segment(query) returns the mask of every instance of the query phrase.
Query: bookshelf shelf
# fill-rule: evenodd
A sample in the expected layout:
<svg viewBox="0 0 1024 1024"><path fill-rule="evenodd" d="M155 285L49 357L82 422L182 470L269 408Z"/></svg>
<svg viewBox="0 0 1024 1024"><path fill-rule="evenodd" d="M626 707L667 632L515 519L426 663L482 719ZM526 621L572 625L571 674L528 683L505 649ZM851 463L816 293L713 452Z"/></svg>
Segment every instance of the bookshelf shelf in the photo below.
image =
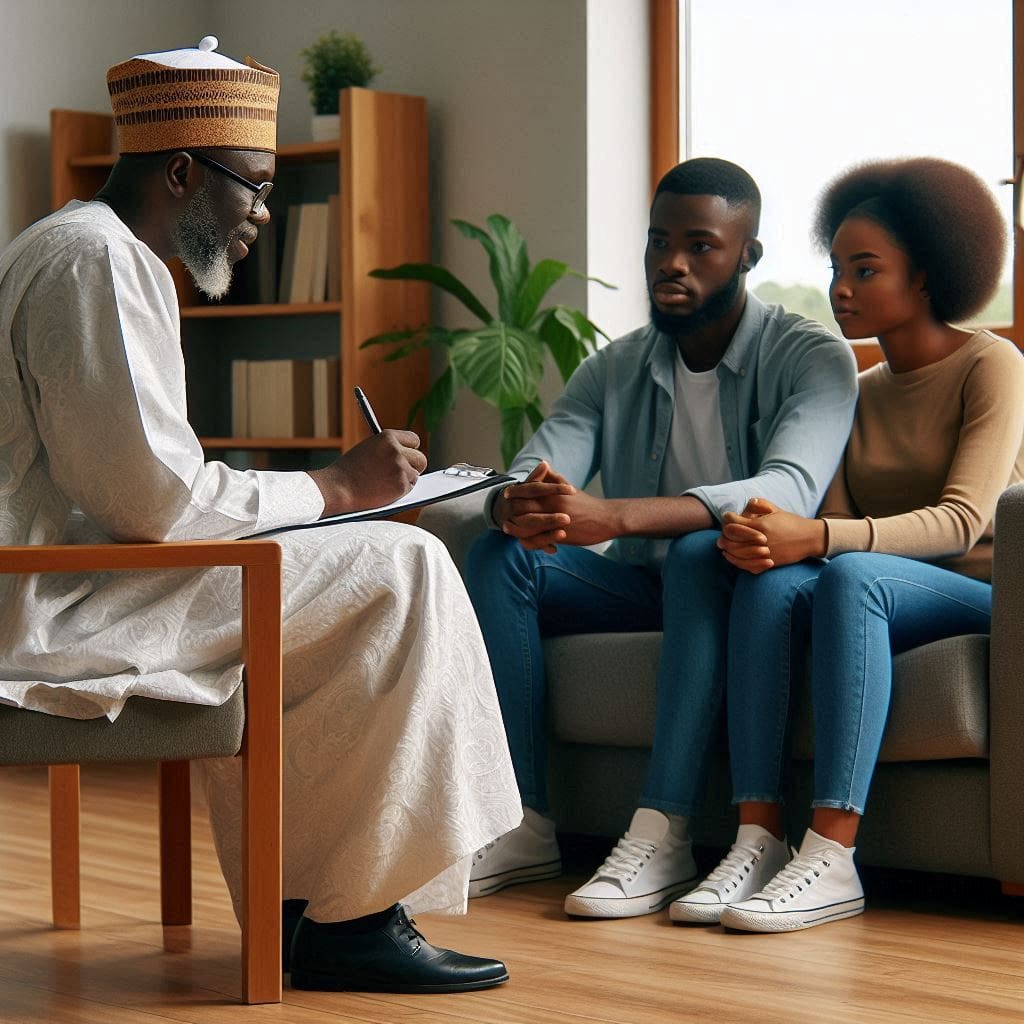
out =
<svg viewBox="0 0 1024 1024"><path fill-rule="evenodd" d="M236 437L199 437L200 442L205 450L299 450L306 449L315 450L344 449L343 441L341 437L327 438L258 438Z"/></svg>
<svg viewBox="0 0 1024 1024"><path fill-rule="evenodd" d="M180 307L181 319L231 317L257 317L323 315L337 314L341 312L342 302L319 302L317 303L277 303L209 305L189 305Z"/></svg>
<svg viewBox="0 0 1024 1024"><path fill-rule="evenodd" d="M366 389L382 422L405 424L410 406L428 389L429 369L426 350L398 364L385 362L388 347L360 348L365 338L429 321L429 288L423 283L385 281L368 277L370 269L429 260L429 204L426 101L419 97L362 89L346 89L340 93L339 138L331 141L282 144L278 149L276 178L288 203L320 202L337 192L335 229L340 242L340 266L334 292L341 301L306 303L245 303L246 288L240 289L236 300L221 304L200 303L180 267L172 269L179 293L183 346L189 379L190 418L206 451L246 450L267 452L266 460L290 451L326 452L349 449L369 432L353 401L339 401L340 436L331 438L231 437L230 383L235 360L337 358L340 395L349 394L355 382ZM51 113L51 205L56 210L72 199L90 199L100 188L116 158L112 149L113 125L111 115L55 109Z"/></svg>

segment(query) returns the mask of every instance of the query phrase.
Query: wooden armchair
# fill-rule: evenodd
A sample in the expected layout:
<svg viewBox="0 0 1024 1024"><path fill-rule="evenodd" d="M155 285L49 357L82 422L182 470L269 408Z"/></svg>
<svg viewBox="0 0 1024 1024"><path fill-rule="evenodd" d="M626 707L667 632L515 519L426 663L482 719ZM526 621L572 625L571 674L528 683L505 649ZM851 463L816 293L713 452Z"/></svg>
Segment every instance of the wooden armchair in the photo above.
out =
<svg viewBox="0 0 1024 1024"><path fill-rule="evenodd" d="M242 996L247 1003L281 1002L281 551L276 541L256 541L8 547L0 549L0 573L111 571L233 566L242 567L242 635L245 684L224 707L214 708L131 697L119 719L74 720L6 707L0 708L0 764L49 764L53 917L56 928L79 927L79 764L100 760L159 761L160 835L162 922L166 925L191 924L190 758L241 755L243 779L242 842Z"/></svg>

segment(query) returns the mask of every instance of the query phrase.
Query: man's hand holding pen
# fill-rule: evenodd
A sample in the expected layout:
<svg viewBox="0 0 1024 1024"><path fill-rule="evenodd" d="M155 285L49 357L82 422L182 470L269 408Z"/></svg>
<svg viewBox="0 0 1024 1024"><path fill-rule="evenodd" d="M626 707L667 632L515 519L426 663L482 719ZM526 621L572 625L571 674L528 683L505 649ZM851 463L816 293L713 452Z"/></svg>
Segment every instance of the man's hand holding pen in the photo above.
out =
<svg viewBox="0 0 1024 1024"><path fill-rule="evenodd" d="M411 431L381 428L366 396L356 387L356 399L372 434L341 455L329 466L309 473L324 497L324 517L362 509L374 508L388 504L405 494L411 489L427 464L426 456L419 450L420 442L418 435Z"/></svg>

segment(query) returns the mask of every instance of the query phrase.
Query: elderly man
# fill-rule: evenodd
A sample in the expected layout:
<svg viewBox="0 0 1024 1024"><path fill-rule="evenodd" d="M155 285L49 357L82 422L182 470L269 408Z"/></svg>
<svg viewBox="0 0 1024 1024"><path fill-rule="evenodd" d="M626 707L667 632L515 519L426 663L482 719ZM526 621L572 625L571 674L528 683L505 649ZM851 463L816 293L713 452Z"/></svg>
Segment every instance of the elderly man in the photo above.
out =
<svg viewBox="0 0 1024 1024"><path fill-rule="evenodd" d="M0 257L0 544L20 544L237 537L388 502L408 490L425 464L415 433L385 429L316 472L241 472L205 459L187 419L176 294L164 260L178 255L204 292L219 296L269 216L266 202L275 168L278 74L248 59L244 65L214 52L218 41L207 36L196 48L137 56L107 73L122 154L93 202L74 202L24 231ZM379 522L283 534L284 564L285 895L295 933L290 949L293 987L327 989L454 991L489 987L508 979L503 963L432 948L409 921L406 909L464 911L471 853L519 823L522 817L487 658L468 599L443 547L420 530ZM131 694L211 705L223 703L240 684L238 595L233 570L206 570L146 575L74 575L0 580L0 699L11 705L69 717L116 717ZM240 780L235 762L209 763L205 781L221 865L237 905L240 883L237 844Z"/></svg>

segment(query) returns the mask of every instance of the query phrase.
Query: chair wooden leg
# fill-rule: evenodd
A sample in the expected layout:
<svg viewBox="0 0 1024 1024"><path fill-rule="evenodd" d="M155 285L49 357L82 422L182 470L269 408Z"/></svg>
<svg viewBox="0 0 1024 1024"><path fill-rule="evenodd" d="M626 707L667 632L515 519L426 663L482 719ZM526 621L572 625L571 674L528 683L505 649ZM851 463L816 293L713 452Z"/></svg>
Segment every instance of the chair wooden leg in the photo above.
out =
<svg viewBox="0 0 1024 1024"><path fill-rule="evenodd" d="M54 926L59 929L78 929L80 925L80 775L78 764L49 766L49 779L52 909Z"/></svg>
<svg viewBox="0 0 1024 1024"><path fill-rule="evenodd" d="M243 653L246 669L246 724L243 744L242 875L242 995L247 1003L281 1002L282 992L281 951L281 842L281 800L282 778L281 755L281 599L280 566L246 567L243 571Z"/></svg>
<svg viewBox="0 0 1024 1024"><path fill-rule="evenodd" d="M1007 896L1024 897L1024 883L1015 883L1004 881L1001 884L1002 893Z"/></svg>
<svg viewBox="0 0 1024 1024"><path fill-rule="evenodd" d="M190 925L192 920L190 765L188 761L167 761L159 764L159 820L161 899L161 917L163 925Z"/></svg>

